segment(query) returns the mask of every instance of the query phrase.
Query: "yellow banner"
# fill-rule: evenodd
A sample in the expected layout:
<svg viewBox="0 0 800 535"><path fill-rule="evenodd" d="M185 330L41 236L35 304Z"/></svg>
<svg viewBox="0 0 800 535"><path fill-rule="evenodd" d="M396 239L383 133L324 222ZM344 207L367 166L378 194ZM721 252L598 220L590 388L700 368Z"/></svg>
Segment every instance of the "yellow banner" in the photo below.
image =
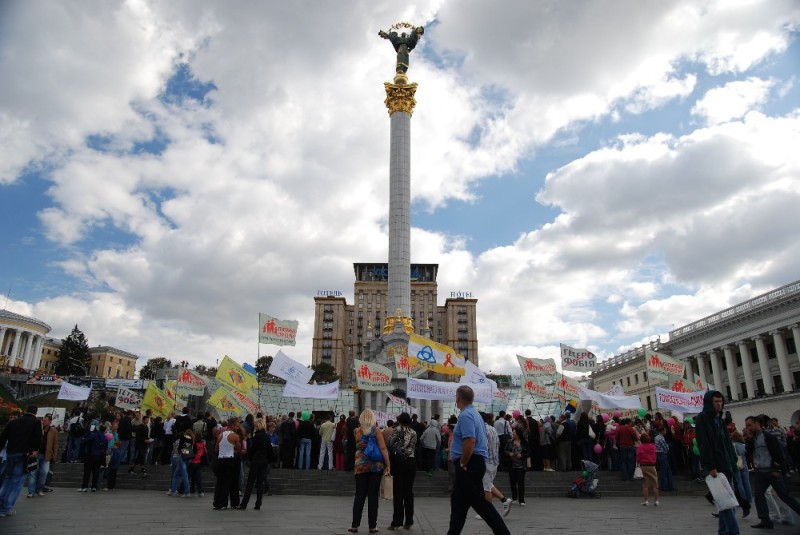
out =
<svg viewBox="0 0 800 535"><path fill-rule="evenodd" d="M409 337L408 348L408 360L411 365L426 369L437 373L460 376L465 374L465 358L459 354L452 347L437 343L429 339L413 334Z"/></svg>
<svg viewBox="0 0 800 535"><path fill-rule="evenodd" d="M153 381L149 382L149 383L141 405L142 412L150 408L153 412L154 416L160 416L164 419L173 409L175 404L173 400L169 398L165 392L157 387Z"/></svg>
<svg viewBox="0 0 800 535"><path fill-rule="evenodd" d="M235 400L231 398L232 391L226 387L222 386L214 392L208 400L208 404L213 407L220 409L222 411L236 414L237 416L241 414L241 409L239 404Z"/></svg>
<svg viewBox="0 0 800 535"><path fill-rule="evenodd" d="M232 388L249 395L253 388L258 388L258 382L256 377L226 355L219 367L216 375L216 379L224 383Z"/></svg>

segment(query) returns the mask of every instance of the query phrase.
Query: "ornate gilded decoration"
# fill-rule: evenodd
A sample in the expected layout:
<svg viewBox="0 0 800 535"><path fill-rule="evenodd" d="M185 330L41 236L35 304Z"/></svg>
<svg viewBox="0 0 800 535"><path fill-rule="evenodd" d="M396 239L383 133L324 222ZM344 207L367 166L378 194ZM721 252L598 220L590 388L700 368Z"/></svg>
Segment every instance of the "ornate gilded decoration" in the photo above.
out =
<svg viewBox="0 0 800 535"><path fill-rule="evenodd" d="M384 83L387 96L385 102L390 116L396 112L405 112L412 116L416 101L414 97L417 87L417 83L409 84L395 84L386 82Z"/></svg>
<svg viewBox="0 0 800 535"><path fill-rule="evenodd" d="M387 317L383 330L383 334L389 334L395 331L395 325L399 323L402 324L404 331L409 335L413 333L414 331L412 318L401 316L402 312L400 308L396 308L396 316Z"/></svg>

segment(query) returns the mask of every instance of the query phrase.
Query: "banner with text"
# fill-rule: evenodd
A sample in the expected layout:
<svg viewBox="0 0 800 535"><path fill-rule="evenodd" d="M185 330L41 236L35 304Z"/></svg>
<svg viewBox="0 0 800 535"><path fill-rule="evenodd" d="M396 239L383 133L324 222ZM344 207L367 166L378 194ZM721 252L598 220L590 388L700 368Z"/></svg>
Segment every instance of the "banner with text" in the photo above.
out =
<svg viewBox="0 0 800 535"><path fill-rule="evenodd" d="M253 388L258 388L258 382L256 376L245 370L242 366L226 355L220 364L216 376L217 380L248 395Z"/></svg>
<svg viewBox="0 0 800 535"><path fill-rule="evenodd" d="M550 386L556 379L557 370L555 360L551 358L546 359L530 358L516 355L523 375L523 385L531 381L541 386Z"/></svg>
<svg viewBox="0 0 800 535"><path fill-rule="evenodd" d="M552 399L554 395L554 382L548 385L542 384L531 378L524 377L522 385L522 390L526 393L530 394L536 401L548 401Z"/></svg>
<svg viewBox="0 0 800 535"><path fill-rule="evenodd" d="M698 413L702 411L703 407L703 399L706 391L688 392L678 392L656 387L656 404L659 409L675 411L682 413Z"/></svg>
<svg viewBox="0 0 800 535"><path fill-rule="evenodd" d="M427 400L435 400L454 401L456 396L456 391L462 384L450 382L409 378L407 381L407 388L406 395L411 398ZM474 392L474 401L481 403L492 403L493 399L492 394L492 387L488 384L471 384L470 386Z"/></svg>
<svg viewBox="0 0 800 535"><path fill-rule="evenodd" d="M231 400L240 407L243 413L247 414L248 413L255 416L261 409L257 402L247 395L237 390L231 390L227 398Z"/></svg>
<svg viewBox="0 0 800 535"><path fill-rule="evenodd" d="M126 409L136 409L140 407L142 401L138 394L128 388L122 387L118 387L114 404L117 408Z"/></svg>
<svg viewBox="0 0 800 535"><path fill-rule="evenodd" d="M361 390L374 391L390 391L394 388L391 382L392 376L392 371L385 366L376 363L355 359L353 360L356 374L357 387Z"/></svg>
<svg viewBox="0 0 800 535"><path fill-rule="evenodd" d="M406 412L410 414L418 414L418 410L414 407L409 404L405 399L397 397L390 393L391 394L387 394L387 408L390 403L399 406L400 408L398 412Z"/></svg>
<svg viewBox="0 0 800 535"><path fill-rule="evenodd" d="M60 399L72 401L82 401L88 399L91 392L91 387L82 387L71 384L65 381L62 381L59 391L56 399Z"/></svg>
<svg viewBox="0 0 800 535"><path fill-rule="evenodd" d="M304 384L309 383L313 374L313 370L304 366L297 361L289 357L280 350L275 355L268 371L269 374L279 377L291 383Z"/></svg>
<svg viewBox="0 0 800 535"><path fill-rule="evenodd" d="M184 369L179 375L177 380L176 391L177 395L185 396L189 395L196 396L200 396L204 395L206 383L202 377L188 369Z"/></svg>
<svg viewBox="0 0 800 535"><path fill-rule="evenodd" d="M597 364L597 359L596 355L584 348L574 348L564 344L560 344L561 357L562 361L562 371L571 371L585 373L593 372L596 368Z"/></svg>
<svg viewBox="0 0 800 535"><path fill-rule="evenodd" d="M429 339L414 334L410 334L407 351L409 362L412 364L437 373L452 375L464 375L465 358L459 354L452 347L437 343Z"/></svg>
<svg viewBox="0 0 800 535"><path fill-rule="evenodd" d="M321 399L336 400L339 396L339 380L332 383L324 385L313 385L294 383L287 383L284 388L282 396L287 397L310 399Z"/></svg>
<svg viewBox="0 0 800 535"><path fill-rule="evenodd" d="M427 369L411 364L407 355L395 353L394 358L398 378L420 377L428 372Z"/></svg>
<svg viewBox="0 0 800 535"><path fill-rule="evenodd" d="M555 390L558 394L563 396L567 399L572 399L576 400L580 399L580 390L581 386L579 382L576 380L563 374L557 374Z"/></svg>
<svg viewBox="0 0 800 535"><path fill-rule="evenodd" d="M596 403L598 408L605 409L615 408L624 409L637 409L641 407L641 399L637 396L614 396L594 391L579 385L580 397L580 401L592 401Z"/></svg>
<svg viewBox="0 0 800 535"><path fill-rule="evenodd" d="M259 343L266 344L273 344L282 346L287 345L294 346L296 343L296 338L298 327L298 321L294 320L280 320L266 314L259 313Z"/></svg>
<svg viewBox="0 0 800 535"><path fill-rule="evenodd" d="M684 376L685 364L682 362L674 359L667 355L653 351L645 347L645 359L648 375L648 377L651 381L656 380L663 380L665 381L669 379L669 374L680 376Z"/></svg>

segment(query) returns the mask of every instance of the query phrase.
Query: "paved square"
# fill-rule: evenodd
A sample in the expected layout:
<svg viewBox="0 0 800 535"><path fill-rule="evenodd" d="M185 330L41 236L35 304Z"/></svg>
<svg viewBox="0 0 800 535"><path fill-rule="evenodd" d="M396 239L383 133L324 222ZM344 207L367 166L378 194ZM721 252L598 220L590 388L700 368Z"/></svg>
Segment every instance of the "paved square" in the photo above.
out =
<svg viewBox="0 0 800 535"><path fill-rule="evenodd" d="M0 518L0 533L4 535L28 534L73 535L90 532L130 535L202 535L207 533L346 534L351 521L352 495L338 497L266 496L261 511L212 510L210 493L201 498L174 498L157 491L117 490L112 492L80 493L70 488L58 488L47 496L28 499L23 494L17 504L17 516ZM569 534L621 535L626 534L703 535L716 533L716 520L710 515L715 510L701 497L677 497L664 499L659 507L642 507L640 498L569 499L565 498L530 499L526 507L514 506L506 520L512 534L525 534L551 532ZM415 526L411 533L446 535L449 515L449 500L444 498L419 498L415 504ZM491 534L484 522L470 513L463 534ZM392 507L390 501L380 500L378 526L382 533L390 523ZM754 509L750 517L740 522L741 533L759 533L749 525L757 522ZM793 535L800 533L800 526L777 526L771 533ZM365 509L360 533L367 533Z"/></svg>

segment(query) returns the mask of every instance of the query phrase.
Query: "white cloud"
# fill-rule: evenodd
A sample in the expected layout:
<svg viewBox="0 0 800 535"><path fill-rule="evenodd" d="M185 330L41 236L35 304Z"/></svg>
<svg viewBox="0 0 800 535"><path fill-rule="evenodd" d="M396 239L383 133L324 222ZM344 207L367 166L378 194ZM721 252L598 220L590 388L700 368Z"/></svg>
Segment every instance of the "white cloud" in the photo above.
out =
<svg viewBox="0 0 800 535"><path fill-rule="evenodd" d="M51 242L72 247L76 255L60 263L64 271L85 281L80 292L16 306L48 321L60 337L78 322L92 341L142 354L209 363L225 353L247 360L256 354L254 318L259 311L302 321L297 358L310 360L313 291L320 288L350 289L353 262L384 260L387 252L389 125L382 82L392 76L394 52L376 33L398 19L431 24L411 60L410 77L420 84L412 127L412 192L433 211L453 201L479 202L478 186L497 175L514 172L556 135L580 144L583 125L607 117L618 121L687 98L698 86L696 68L711 73L740 73L784 52L800 17L794 2L771 1L752 4L636 3L600 2L584 5L507 2L500 8L482 3L320 5L311 12L286 3L255 3L231 11L213 2L155 3L131 1L75 9L58 2L15 4L0 21L0 79L9 80L0 99L0 184L19 181L22 168L40 166L50 185L40 219ZM633 132L552 171L536 199L562 212L546 225L528 229L515 242L472 254L464 248L469 236L447 236L435 228L412 230L412 261L440 263L439 291L472 289L479 298L481 359L496 372L514 369L513 353L549 357L559 341L598 347L598 353L670 328L665 324L787 280L800 255L792 239L797 217L771 218L797 201L798 116L771 117L755 111L773 83L789 93L791 81L762 81L763 95L758 99L756 77L707 92L695 109L711 126L682 134L666 131L653 137ZM187 63L198 81L216 86L203 103L159 99L178 63ZM130 241L114 247L95 239L103 228L123 232ZM711 103L730 102L737 83L745 84L738 111L716 109ZM158 155L132 151L158 135L168 142ZM666 286L679 286L687 296L672 299ZM106 143L103 151L85 142L90 135Z"/></svg>
<svg viewBox="0 0 800 535"><path fill-rule="evenodd" d="M761 105L765 103L771 89L774 85L774 80L765 80L754 77L750 77L746 80L731 82L722 87L714 88L710 90L700 99L696 103L692 109L692 114L702 117L710 124L719 124L733 119L737 119L742 117L751 110L760 109Z"/></svg>

